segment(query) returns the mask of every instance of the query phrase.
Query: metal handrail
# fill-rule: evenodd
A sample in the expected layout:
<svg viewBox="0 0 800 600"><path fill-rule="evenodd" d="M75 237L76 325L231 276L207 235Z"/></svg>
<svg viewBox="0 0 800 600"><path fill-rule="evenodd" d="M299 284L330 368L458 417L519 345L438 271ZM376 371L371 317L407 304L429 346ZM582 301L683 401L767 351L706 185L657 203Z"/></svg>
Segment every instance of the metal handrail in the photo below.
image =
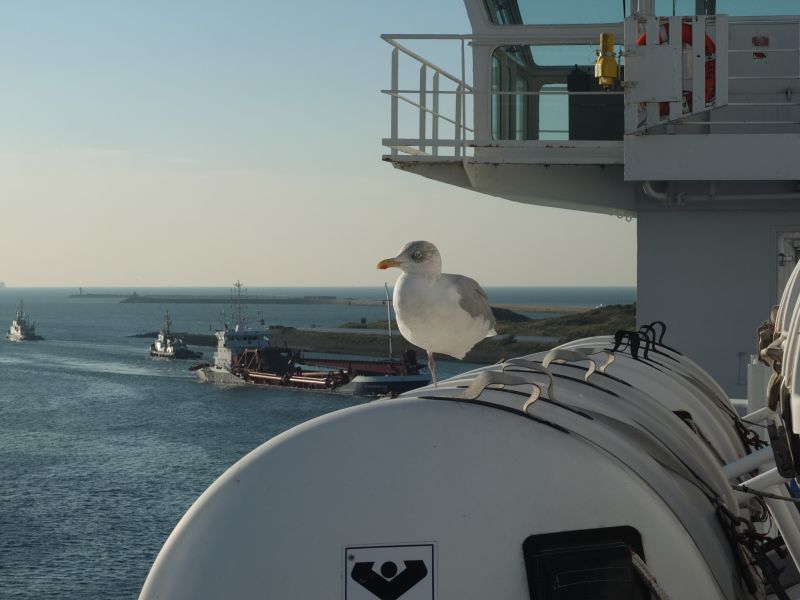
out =
<svg viewBox="0 0 800 600"><path fill-rule="evenodd" d="M439 118L456 126L460 125L455 121L446 116L436 112L418 103L403 96L398 93L394 93L390 90L382 90L382 92L390 96L396 97L401 100L427 113ZM462 124L463 129L470 132L474 132L474 130Z"/></svg>
<svg viewBox="0 0 800 600"><path fill-rule="evenodd" d="M499 95L520 96L566 95L573 96L595 96L599 94L608 95L624 95L624 91L596 91L580 92L565 90L553 91L555 90L547 90L543 91L488 91L484 92L472 91L467 94L474 96L480 95L493 96ZM422 93L431 94L439 94L454 95L462 93L455 90L441 90L436 92L417 89L401 89L395 90L385 89L380 92L388 95L405 93L410 94L418 94Z"/></svg>
<svg viewBox="0 0 800 600"><path fill-rule="evenodd" d="M392 99L392 132L390 137L384 140L396 155L398 146L412 150L414 154L426 154L428 149L435 157L440 147L454 148L455 156L464 158L468 149L475 147L474 113L468 119L466 98L469 93L473 98L500 97L532 97L595 96L599 93L624 97L625 91L570 91L566 89L550 89L537 91L476 89L466 81L465 44L476 45L526 43L546 46L552 44L589 43L589 38L582 39L598 27L593 26L583 31L554 31L542 37L550 28L527 26L523 29L490 35L456 34L385 34L380 37L393 48L391 88L379 90ZM784 103L773 97L770 101L728 102L728 82L747 81L793 81L800 79L799 75L732 75L718 66L718 75L725 78L718 81L717 92L723 103L717 107L771 107L792 109L791 113L779 115L789 120L776 120L771 114L772 120L758 120L760 113L741 120L735 118L745 115L720 113L717 118L733 115L734 119L698 121L685 120L703 112L701 107L696 106L692 114L681 114L679 102L670 103L671 120L658 119L651 125L635 130L645 131L656 125L676 126L687 135L697 128L712 128L716 126L739 126L749 129L755 126L795 126L793 107L800 106L800 102L794 101L789 90ZM398 40L434 40L459 42L461 46L461 76L449 72L410 49ZM399 138L397 112L400 100L419 111L419 136L412 138ZM420 87L416 89L400 89L398 73L400 52L420 64ZM789 47L773 48L728 48L727 35L724 43L720 43L717 49L719 53L729 56L760 52L787 55L800 53L800 48ZM775 21L774 17L722 20L711 17L706 21L726 24L731 28L757 23L761 24ZM446 123L455 127L455 135L450 139L438 138L438 123ZM456 111L453 117L452 108L445 112L439 110L439 100L454 97ZM695 89L702 89L702 69L697 69L692 81ZM455 85L457 89L439 90L438 83L439 76ZM433 89L429 89L430 75L429 70L435 75ZM658 106L648 106L648 113L658 114ZM564 130L540 130L540 133L564 133ZM787 20L782 18L782 23L800 23L800 19ZM474 111L478 100L468 107ZM506 144L508 140L496 140L495 143ZM613 24L618 30L623 24ZM526 140L529 144L537 140Z"/></svg>
<svg viewBox="0 0 800 600"><path fill-rule="evenodd" d="M398 43L393 39L383 34L381 38L391 45L410 57L416 60L422 64L445 76L456 84L463 85L472 92L472 87L465 82L412 51L406 47ZM461 39L460 35L451 39ZM434 39L432 38L420 38L423 39Z"/></svg>
<svg viewBox="0 0 800 600"><path fill-rule="evenodd" d="M392 84L390 90L380 90L391 97L391 140L398 140L398 116L399 100L404 101L419 110L419 132L417 150L402 144L402 150L416 154L425 154L429 141L426 137L427 115L431 115L432 134L430 147L434 155L438 155L439 147L447 145L439 143L438 128L440 121L452 124L455 129L454 151L456 156L466 156L466 141L467 133L474 133L474 129L467 127L465 118L466 106L465 96L473 93L472 85L466 84L464 42L469 36L453 35L393 35L385 34L380 37L392 46ZM446 39L461 41L461 65L462 77L458 77L421 56L398 42L394 38L415 39ZM416 90L400 90L399 85L399 56L401 52L420 64L420 88ZM455 96L455 117L451 118L439 111L439 99L442 94ZM457 90L439 90L439 77L446 78L457 86ZM427 91L427 68L433 71L433 90ZM396 155L400 148L397 144L390 145L392 155ZM408 98L404 94L418 94L419 101ZM432 108L427 107L427 100L430 95L432 102Z"/></svg>

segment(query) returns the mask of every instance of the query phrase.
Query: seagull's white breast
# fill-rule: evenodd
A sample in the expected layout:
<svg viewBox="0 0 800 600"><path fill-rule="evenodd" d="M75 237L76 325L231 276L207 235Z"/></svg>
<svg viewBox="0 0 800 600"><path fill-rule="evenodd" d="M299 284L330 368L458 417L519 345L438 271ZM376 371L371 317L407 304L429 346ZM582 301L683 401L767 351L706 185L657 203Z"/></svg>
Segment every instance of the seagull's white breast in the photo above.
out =
<svg viewBox="0 0 800 600"><path fill-rule="evenodd" d="M492 326L485 318L474 316L462 308L460 294L451 277L445 274L438 278L433 278L426 275L408 274L403 273L397 281L393 296L394 307L400 332L410 342L428 351L446 354L461 359L479 341L492 331Z"/></svg>

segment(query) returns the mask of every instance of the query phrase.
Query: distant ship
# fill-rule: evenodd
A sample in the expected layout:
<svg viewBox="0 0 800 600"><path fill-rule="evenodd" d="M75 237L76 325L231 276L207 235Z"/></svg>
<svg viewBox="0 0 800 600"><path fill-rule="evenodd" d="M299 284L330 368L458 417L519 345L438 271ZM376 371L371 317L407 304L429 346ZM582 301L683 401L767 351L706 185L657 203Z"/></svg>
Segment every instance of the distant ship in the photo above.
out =
<svg viewBox="0 0 800 600"><path fill-rule="evenodd" d="M5 282L1 280L0 281L0 288L5 288Z"/></svg>
<svg viewBox="0 0 800 600"><path fill-rule="evenodd" d="M23 311L23 303L21 300L15 316L6 337L9 341L32 341L44 339L35 334L35 324L29 320L29 316Z"/></svg>
<svg viewBox="0 0 800 600"><path fill-rule="evenodd" d="M165 321L164 328L159 332L157 337L150 347L150 355L155 357L175 359L194 359L202 357L202 353L190 350L186 345L182 338L175 336L170 330L172 322L168 310L165 315Z"/></svg>

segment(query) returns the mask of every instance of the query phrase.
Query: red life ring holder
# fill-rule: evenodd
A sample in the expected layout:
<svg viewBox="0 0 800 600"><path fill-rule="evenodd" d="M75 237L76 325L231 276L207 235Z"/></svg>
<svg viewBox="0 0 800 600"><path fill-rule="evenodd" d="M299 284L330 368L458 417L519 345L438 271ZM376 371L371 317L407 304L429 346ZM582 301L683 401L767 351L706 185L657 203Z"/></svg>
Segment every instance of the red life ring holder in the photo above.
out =
<svg viewBox="0 0 800 600"><path fill-rule="evenodd" d="M708 105L713 103L715 99L715 88L716 68L715 55L716 49L714 41L707 35L705 35L705 104ZM684 47L692 45L692 25L686 22L682 22L682 40ZM660 29L659 34L659 44L666 43L669 39L669 24L665 23ZM692 92L684 89L683 95L689 113L692 109ZM663 102L659 104L659 111L661 116L665 116L669 114L669 108L668 103ZM645 45L647 40L647 35L646 33L639 36L636 42L637 45Z"/></svg>

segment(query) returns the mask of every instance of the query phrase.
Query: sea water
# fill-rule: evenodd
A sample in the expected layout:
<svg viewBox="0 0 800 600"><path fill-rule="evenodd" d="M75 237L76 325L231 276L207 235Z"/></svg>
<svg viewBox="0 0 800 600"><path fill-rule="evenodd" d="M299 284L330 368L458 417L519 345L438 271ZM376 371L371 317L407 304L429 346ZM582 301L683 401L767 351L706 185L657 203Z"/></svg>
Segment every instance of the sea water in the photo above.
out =
<svg viewBox="0 0 800 600"><path fill-rule="evenodd" d="M21 299L43 341L14 343L0 339L0 598L135 599L151 565L170 531L200 493L240 457L280 432L316 416L363 402L357 398L292 390L221 387L199 383L187 369L191 362L149 358L150 339L129 336L160 329L166 308L171 310L174 330L203 333L230 319L231 308L225 305L120 303L120 298L70 298L76 289L0 289L0 333L7 328ZM249 306L249 314L273 324L302 327L327 327L346 322L384 319L386 309L380 306L271 304ZM633 288L488 288L492 302L592 306L634 301ZM331 295L344 298L382 298L384 290L368 288L267 288L249 290L250 295ZM138 289L137 293L227 294L225 289ZM475 366L454 361L436 361L440 377L451 376ZM85 290L126 293L134 290ZM210 358L212 348L199 348Z"/></svg>

